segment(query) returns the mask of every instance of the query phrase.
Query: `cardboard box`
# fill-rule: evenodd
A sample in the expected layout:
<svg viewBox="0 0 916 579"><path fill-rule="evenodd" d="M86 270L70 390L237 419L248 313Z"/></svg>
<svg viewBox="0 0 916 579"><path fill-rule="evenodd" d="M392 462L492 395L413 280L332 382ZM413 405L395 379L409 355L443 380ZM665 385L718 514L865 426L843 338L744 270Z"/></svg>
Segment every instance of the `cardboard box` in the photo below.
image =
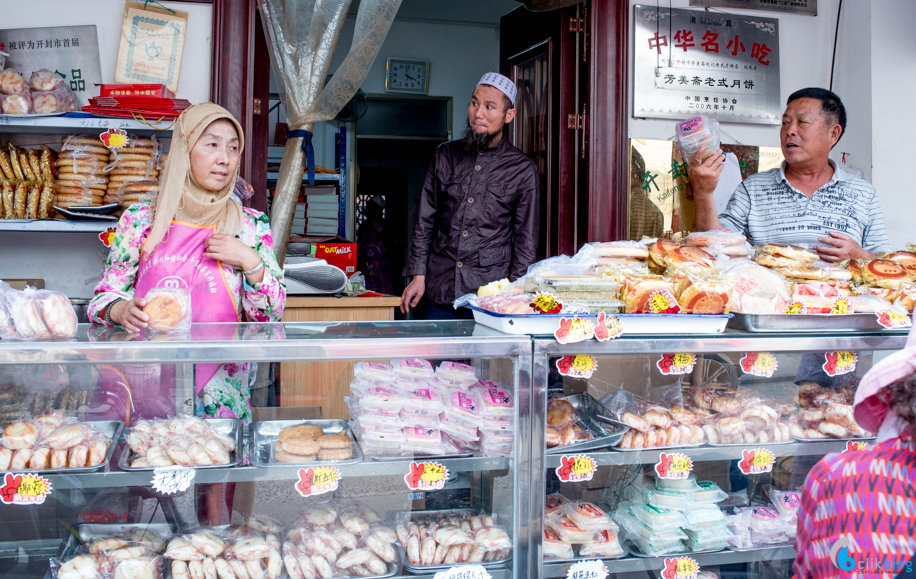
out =
<svg viewBox="0 0 916 579"><path fill-rule="evenodd" d="M314 257L325 260L328 264L333 265L343 270L348 277L354 273L356 269L356 260L357 244L341 237L306 237L295 240L312 243L314 247Z"/></svg>

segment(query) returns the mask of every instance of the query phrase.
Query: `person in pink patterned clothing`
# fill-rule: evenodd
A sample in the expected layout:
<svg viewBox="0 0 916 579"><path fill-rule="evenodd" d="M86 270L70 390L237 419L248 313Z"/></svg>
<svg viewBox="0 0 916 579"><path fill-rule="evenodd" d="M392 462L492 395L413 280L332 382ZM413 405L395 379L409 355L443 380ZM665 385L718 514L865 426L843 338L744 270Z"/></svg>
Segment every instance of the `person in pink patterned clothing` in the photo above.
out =
<svg viewBox="0 0 916 579"><path fill-rule="evenodd" d="M916 334L911 329L905 348L880 361L863 377L855 396L854 418L863 429L879 433L875 444L865 449L826 455L807 475L799 510L796 543L797 557L794 563L795 579L893 578L914 575L916 548L916 400Z"/></svg>
<svg viewBox="0 0 916 579"><path fill-rule="evenodd" d="M193 106L182 113L175 126L169 155L161 176L159 194L151 201L138 202L123 213L89 311L91 322L122 326L134 333L145 329L150 318L142 311L147 291L159 287L180 287L190 290L193 323L254 321L258 322L279 321L284 311L286 295L282 271L277 264L267 217L259 211L242 207L233 191L239 182L238 171L244 139L241 127L228 111L210 102ZM196 408L198 416L250 420L249 363L233 364L195 364Z"/></svg>

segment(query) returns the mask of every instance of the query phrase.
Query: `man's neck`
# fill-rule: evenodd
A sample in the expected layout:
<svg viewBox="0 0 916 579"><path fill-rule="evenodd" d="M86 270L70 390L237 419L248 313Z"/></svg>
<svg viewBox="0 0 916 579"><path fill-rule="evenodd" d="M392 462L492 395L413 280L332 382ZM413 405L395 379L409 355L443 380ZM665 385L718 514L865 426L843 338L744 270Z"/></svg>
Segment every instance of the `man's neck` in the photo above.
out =
<svg viewBox="0 0 916 579"><path fill-rule="evenodd" d="M502 140L502 131L500 131L490 139L487 145L487 149L496 149Z"/></svg>
<svg viewBox="0 0 916 579"><path fill-rule="evenodd" d="M832 179L834 172L833 166L827 161L817 166L811 166L795 164L787 164L785 171L786 178L790 184L810 198L818 189L827 183Z"/></svg>

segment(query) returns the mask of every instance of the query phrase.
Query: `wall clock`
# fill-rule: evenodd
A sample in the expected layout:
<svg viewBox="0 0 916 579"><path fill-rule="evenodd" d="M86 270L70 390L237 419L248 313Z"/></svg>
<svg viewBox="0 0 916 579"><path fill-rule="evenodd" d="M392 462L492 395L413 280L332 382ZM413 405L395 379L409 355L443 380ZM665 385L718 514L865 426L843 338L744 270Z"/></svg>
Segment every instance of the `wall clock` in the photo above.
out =
<svg viewBox="0 0 916 579"><path fill-rule="evenodd" d="M391 92L421 94L428 94L429 86L429 62L424 60L400 58L387 58L385 92Z"/></svg>

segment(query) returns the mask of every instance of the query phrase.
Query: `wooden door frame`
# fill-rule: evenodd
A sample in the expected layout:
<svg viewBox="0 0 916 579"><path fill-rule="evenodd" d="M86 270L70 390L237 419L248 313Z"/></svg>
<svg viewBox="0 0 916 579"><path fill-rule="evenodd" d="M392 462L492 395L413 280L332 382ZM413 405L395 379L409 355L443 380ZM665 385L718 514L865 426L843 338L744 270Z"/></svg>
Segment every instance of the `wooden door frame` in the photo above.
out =
<svg viewBox="0 0 916 579"><path fill-rule="evenodd" d="M627 142L629 113L628 100L629 50L629 0L591 0L590 28L591 32L589 101L590 105L588 166L589 218L588 241L605 241L626 238L627 230L628 156Z"/></svg>
<svg viewBox="0 0 916 579"><path fill-rule="evenodd" d="M255 123L253 106L256 86L263 84L262 75L255 74L256 33L256 0L212 0L213 8L210 99L225 108L239 121L246 136L246 144L240 167L240 175L254 187L255 197L247 204L262 211L266 209L266 156L267 136L264 123ZM262 100L262 115L266 116L267 102Z"/></svg>

